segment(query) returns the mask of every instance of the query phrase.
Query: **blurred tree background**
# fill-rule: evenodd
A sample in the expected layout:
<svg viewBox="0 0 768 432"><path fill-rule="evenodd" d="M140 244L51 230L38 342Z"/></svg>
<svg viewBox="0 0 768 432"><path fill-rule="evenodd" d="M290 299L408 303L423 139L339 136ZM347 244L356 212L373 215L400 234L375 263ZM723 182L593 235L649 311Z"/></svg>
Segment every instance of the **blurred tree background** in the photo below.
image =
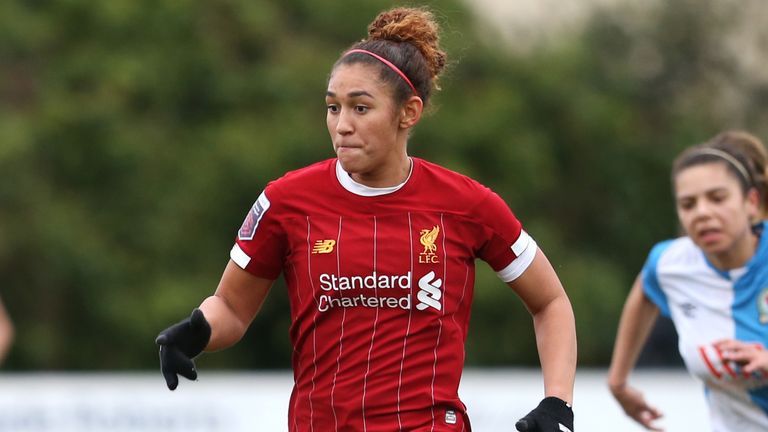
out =
<svg viewBox="0 0 768 432"><path fill-rule="evenodd" d="M267 182L290 170L333 156L324 121L324 92L329 68L345 48L361 37L375 13L392 5L389 1L231 0L25 0L0 2L0 293L16 324L17 338L5 368L16 370L157 369L157 352L153 339L159 330L182 318L215 288L243 216ZM701 142L724 128L743 128L768 138L768 82L749 68L743 8L729 8L720 0L686 0L598 10L579 31L519 53L504 48L505 41L462 1L420 1L434 9L444 26L443 44L453 60L432 114L424 119L411 139L410 152L476 178L504 197L553 262L573 301L578 323L580 365L606 366L623 300L652 243L678 234L667 175L673 157L686 145ZM531 321L523 306L484 264L480 263L468 348L468 365L537 365ZM291 351L288 338L289 312L284 286L280 280L242 343L224 352L201 358L201 367L288 368Z"/></svg>

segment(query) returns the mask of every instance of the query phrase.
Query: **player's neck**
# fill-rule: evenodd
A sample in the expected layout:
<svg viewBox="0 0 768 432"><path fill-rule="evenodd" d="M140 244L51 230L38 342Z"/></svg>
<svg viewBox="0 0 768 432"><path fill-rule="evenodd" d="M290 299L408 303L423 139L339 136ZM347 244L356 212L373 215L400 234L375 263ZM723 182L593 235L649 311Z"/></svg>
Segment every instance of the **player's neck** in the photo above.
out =
<svg viewBox="0 0 768 432"><path fill-rule="evenodd" d="M400 185L406 181L410 176L412 171L413 162L409 156L406 155L397 162L374 172L364 173L351 173L350 176L356 183L372 188L387 188Z"/></svg>
<svg viewBox="0 0 768 432"><path fill-rule="evenodd" d="M743 267L751 260L755 253L759 239L756 235L749 234L738 241L728 250L718 254L707 254L707 258L718 270L727 271Z"/></svg>

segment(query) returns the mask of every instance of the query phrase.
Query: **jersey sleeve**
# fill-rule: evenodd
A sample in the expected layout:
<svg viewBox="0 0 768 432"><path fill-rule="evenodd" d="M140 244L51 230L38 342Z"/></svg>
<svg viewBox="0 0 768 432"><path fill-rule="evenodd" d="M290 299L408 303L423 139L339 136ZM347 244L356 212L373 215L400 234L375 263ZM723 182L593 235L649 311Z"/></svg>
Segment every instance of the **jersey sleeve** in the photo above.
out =
<svg viewBox="0 0 768 432"><path fill-rule="evenodd" d="M671 241L666 241L658 244L653 247L642 269L641 276L643 291L647 298L653 302L659 308L661 313L666 317L670 317L670 311L667 297L662 288L658 278L657 270L659 261L664 251L671 245Z"/></svg>
<svg viewBox="0 0 768 432"><path fill-rule="evenodd" d="M276 279L281 273L286 250L285 234L278 217L279 209L279 197L274 187L268 185L255 202L248 212L237 234L236 241L230 253L230 258L240 267L254 275L272 280Z"/></svg>
<svg viewBox="0 0 768 432"><path fill-rule="evenodd" d="M478 256L489 264L503 282L509 283L518 278L528 267L534 259L537 249L537 245L533 238L522 229L522 225L504 201L496 193L489 191L487 197L476 207L475 211L480 223L486 227L486 239L478 252Z"/></svg>

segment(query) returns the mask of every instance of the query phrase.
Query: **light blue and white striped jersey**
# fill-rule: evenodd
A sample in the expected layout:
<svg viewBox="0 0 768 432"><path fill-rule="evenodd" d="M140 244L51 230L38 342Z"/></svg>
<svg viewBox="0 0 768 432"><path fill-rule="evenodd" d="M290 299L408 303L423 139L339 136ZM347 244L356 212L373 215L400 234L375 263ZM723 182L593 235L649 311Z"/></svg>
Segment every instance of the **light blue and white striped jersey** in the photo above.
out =
<svg viewBox="0 0 768 432"><path fill-rule="evenodd" d="M725 272L717 269L707 260L703 252L687 237L661 242L653 247L643 269L642 277L644 294L659 307L662 314L672 319L679 337L679 351L690 373L704 382L713 431L768 432L768 374L761 372L748 375L736 364L722 360L721 353L713 346L713 342L728 338L758 343L765 348L768 344L768 238L768 231L763 230L755 255L744 267Z"/></svg>

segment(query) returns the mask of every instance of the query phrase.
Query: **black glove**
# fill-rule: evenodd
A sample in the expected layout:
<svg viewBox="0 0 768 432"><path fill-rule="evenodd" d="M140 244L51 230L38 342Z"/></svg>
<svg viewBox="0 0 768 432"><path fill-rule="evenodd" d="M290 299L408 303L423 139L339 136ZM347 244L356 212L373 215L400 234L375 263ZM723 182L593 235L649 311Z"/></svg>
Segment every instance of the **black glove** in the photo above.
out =
<svg viewBox="0 0 768 432"><path fill-rule="evenodd" d="M517 422L515 426L518 431L523 432L573 432L573 427L574 415L570 406L564 401L556 397L547 397L542 400L538 406Z"/></svg>
<svg viewBox="0 0 768 432"><path fill-rule="evenodd" d="M211 333L211 328L200 309L195 308L192 312L191 316L163 330L154 341L160 346L160 360L162 373L170 390L174 390L178 385L178 374L188 379L193 380L198 379L193 358L200 354L208 343Z"/></svg>

